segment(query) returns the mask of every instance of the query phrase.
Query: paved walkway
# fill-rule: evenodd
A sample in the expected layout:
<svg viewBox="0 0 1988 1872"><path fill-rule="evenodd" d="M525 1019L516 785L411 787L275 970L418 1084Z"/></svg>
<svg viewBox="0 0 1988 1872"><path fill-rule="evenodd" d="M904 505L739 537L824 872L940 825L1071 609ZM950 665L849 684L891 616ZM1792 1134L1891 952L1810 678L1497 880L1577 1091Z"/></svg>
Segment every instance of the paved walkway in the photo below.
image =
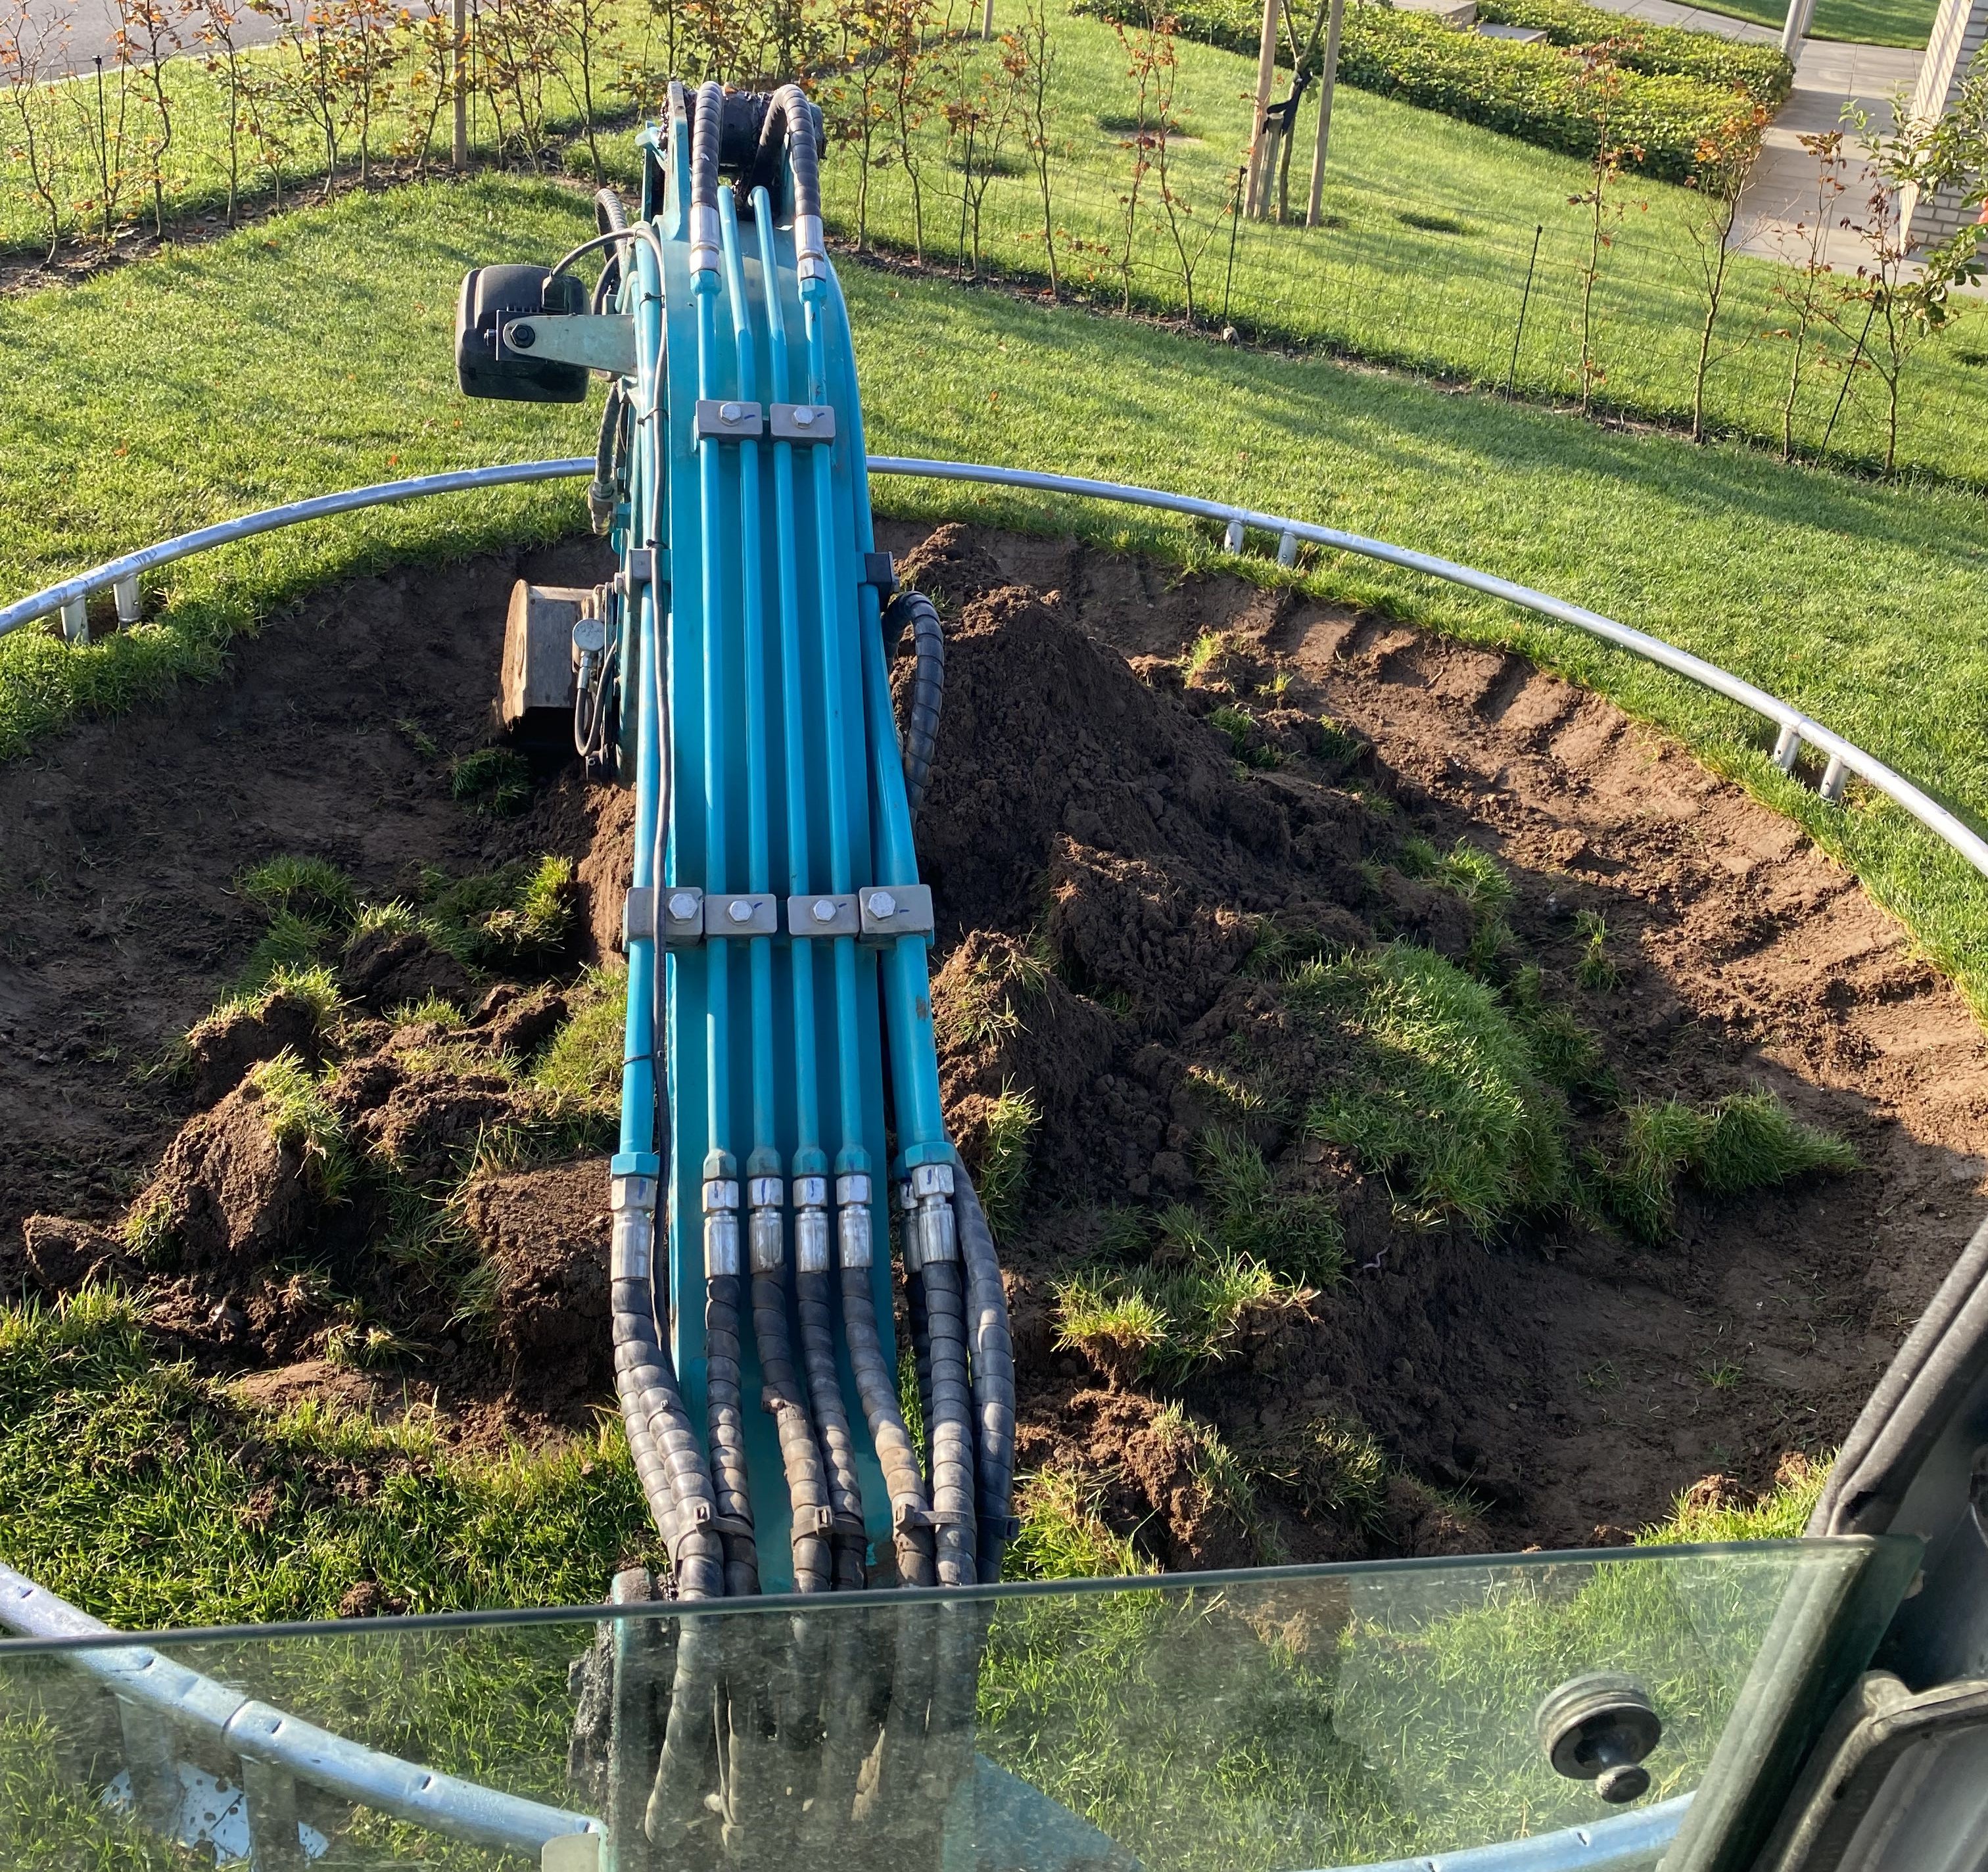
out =
<svg viewBox="0 0 1988 1872"><path fill-rule="evenodd" d="M1840 128L1844 105L1854 100L1868 110L1876 127L1889 127L1892 95L1912 90L1924 54L1919 50L1810 39L1804 41L1797 61L1794 89L1765 134L1763 153L1742 204L1735 235L1735 250L1800 263L1808 258L1811 228L1817 220L1818 164L1800 146L1799 138ZM1682 25L1751 42L1778 44L1779 30L1675 0L1595 0L1608 9L1659 24ZM1868 248L1841 221L1862 219L1874 178L1860 159L1861 146L1850 145L1851 163L1842 174L1845 190L1835 198L1824 243L1824 258L1839 271L1852 271L1868 257Z"/></svg>

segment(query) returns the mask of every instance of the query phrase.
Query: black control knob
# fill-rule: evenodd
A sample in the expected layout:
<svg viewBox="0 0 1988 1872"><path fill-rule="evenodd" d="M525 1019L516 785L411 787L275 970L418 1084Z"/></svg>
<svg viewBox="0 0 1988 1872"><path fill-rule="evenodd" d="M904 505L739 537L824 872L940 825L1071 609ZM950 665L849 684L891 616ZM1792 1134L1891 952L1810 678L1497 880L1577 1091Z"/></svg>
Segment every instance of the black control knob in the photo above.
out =
<svg viewBox="0 0 1988 1872"><path fill-rule="evenodd" d="M1597 1672L1570 1679L1546 1697L1537 1713L1536 1727L1541 1745L1556 1772L1570 1779L1593 1780L1602 1799L1616 1805L1633 1801L1648 1791L1652 1777L1641 1764L1661 1740L1663 1726L1648 1695L1635 1679L1620 1673Z"/></svg>

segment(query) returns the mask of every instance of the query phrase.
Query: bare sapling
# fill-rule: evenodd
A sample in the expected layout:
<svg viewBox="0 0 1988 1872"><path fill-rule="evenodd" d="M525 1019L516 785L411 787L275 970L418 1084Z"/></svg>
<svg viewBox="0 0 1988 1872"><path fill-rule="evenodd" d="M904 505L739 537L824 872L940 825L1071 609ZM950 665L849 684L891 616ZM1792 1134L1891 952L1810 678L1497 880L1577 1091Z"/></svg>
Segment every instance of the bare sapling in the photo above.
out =
<svg viewBox="0 0 1988 1872"><path fill-rule="evenodd" d="M46 81L62 69L61 50L69 27L66 18L51 17L31 0L5 0L0 5L0 85L5 87L6 154L24 171L27 190L38 205L47 231L46 260L52 264L59 249L63 225L63 201L57 188L63 171L65 154L54 98Z"/></svg>
<svg viewBox="0 0 1988 1872"><path fill-rule="evenodd" d="M180 15L174 0L117 0L118 24L113 37L120 65L127 74L134 69L143 72L148 123L143 146L144 181L152 195L155 236L163 241L165 235L164 200L167 158L174 140L173 100L167 76L169 59L184 48L178 29Z"/></svg>
<svg viewBox="0 0 1988 1872"><path fill-rule="evenodd" d="M1963 209L1979 208L1988 194L1988 74L1971 78L1946 111L1922 115L1914 112L1902 93L1892 100L1891 127L1882 127L1866 108L1853 100L1844 109L1844 122L1864 146L1872 181L1863 220L1855 226L1868 257L1845 289L1835 321L1844 330L1861 308L1862 324L1852 355L1853 370L1860 360L1875 371L1885 392L1884 471L1895 469L1903 384L1909 364L1925 340L1962 313L1955 294L1984 275L1981 228L1963 214L1961 225L1947 238L1922 248L1907 235L1903 213L1906 196L1925 201L1950 191L1959 196Z"/></svg>
<svg viewBox="0 0 1988 1872"><path fill-rule="evenodd" d="M1733 238L1742 198L1760 158L1768 113L1756 103L1735 110L1698 142L1691 185L1700 206L1686 221L1686 230L1694 245L1704 307L1695 361L1690 435L1694 442L1704 439L1706 390L1714 358L1715 337L1728 282Z"/></svg>
<svg viewBox="0 0 1988 1872"><path fill-rule="evenodd" d="M1613 123L1621 90L1621 73L1614 56L1620 42L1611 39L1581 49L1580 88L1595 135L1588 188L1568 198L1570 205L1587 209L1588 252L1581 276L1578 373L1579 407L1584 414L1590 411L1594 391L1605 381L1606 373L1599 360L1597 343L1596 292L1604 255L1614 245L1613 228L1621 222L1625 209L1611 193L1627 162L1641 158L1641 150L1616 141Z"/></svg>
<svg viewBox="0 0 1988 1872"><path fill-rule="evenodd" d="M1831 269L1827 257L1829 234L1838 221L1838 204L1848 186L1843 177L1848 164L1841 130L1800 136L1800 144L1816 163L1814 198L1803 218L1794 223L1781 255L1787 265L1777 274L1772 290L1775 302L1783 311L1783 322L1768 335L1789 345L1789 367L1784 383L1780 413L1780 458L1784 463L1794 459L1794 417L1806 370L1810 362L1826 363L1828 353L1820 338Z"/></svg>
<svg viewBox="0 0 1988 1872"><path fill-rule="evenodd" d="M1052 193L1052 149L1049 99L1057 61L1057 48L1051 29L1049 0L1026 0L1021 25L1003 38L1003 58L1019 102L1026 137L1038 185L1042 215L1042 235L1051 296L1061 296Z"/></svg>
<svg viewBox="0 0 1988 1872"><path fill-rule="evenodd" d="M1121 146L1130 154L1131 166L1126 191L1118 198L1121 208L1116 261L1121 289L1121 311L1130 313L1132 298L1132 275L1142 196L1148 177L1152 172L1163 115L1159 102L1162 89L1170 98L1174 53L1172 22L1148 17L1144 23L1131 28L1115 22L1114 28L1128 59L1127 75L1132 83L1134 107L1129 119L1129 134L1121 139Z"/></svg>
<svg viewBox="0 0 1988 1872"><path fill-rule="evenodd" d="M946 130L949 161L958 179L961 211L955 271L956 279L978 278L980 269L982 218L986 197L1001 164L1005 143L1016 111L1016 86L1010 62L1004 56L991 61L980 42L962 33L947 35L942 63L944 91L941 109Z"/></svg>

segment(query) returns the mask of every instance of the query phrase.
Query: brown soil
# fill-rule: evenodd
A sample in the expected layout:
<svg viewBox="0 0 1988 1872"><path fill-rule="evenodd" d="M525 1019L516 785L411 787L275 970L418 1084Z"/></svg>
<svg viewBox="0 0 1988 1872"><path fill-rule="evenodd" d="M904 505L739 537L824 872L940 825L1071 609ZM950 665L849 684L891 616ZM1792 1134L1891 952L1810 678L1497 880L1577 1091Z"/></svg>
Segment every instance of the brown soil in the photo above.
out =
<svg viewBox="0 0 1988 1872"><path fill-rule="evenodd" d="M942 921L935 1000L949 1110L971 1161L1002 1091L1029 1090L1043 1113L1021 1225L1007 1249L1023 1387L1022 1459L1083 1470L1108 1519L1170 1565L1222 1565L1264 1550L1197 1460L1203 1426L1263 1473L1262 1510L1290 1557L1586 1542L1662 1516L1674 1494L1712 1471L1762 1486L1785 1451L1832 1443L1973 1225L1988 1048L1956 993L1800 832L1612 709L1524 664L1222 579L1184 577L1061 542L886 529L884 540L949 609L947 711L919 840ZM385 1251L392 1217L374 1196L326 1202L321 1166L272 1139L246 1073L285 1046L334 1065L326 1094L372 1163L416 1189L438 1187L481 1132L526 1115L501 1056L528 1057L564 1015L560 987L590 944L519 978L475 978L416 938L363 938L340 962L353 1014L332 1046L281 1004L197 1030L187 1071L147 1072L223 993L262 926L229 889L242 867L283 851L330 858L379 900L431 865L458 877L548 850L577 859L593 945L616 921L627 804L549 767L519 819L479 819L449 798L441 759L485 742L504 599L513 576L576 583L600 576L593 546L372 580L313 600L238 648L226 679L59 740L0 777L0 1282L60 1293L93 1275L149 1280L169 1347L248 1380L265 1402L326 1394L360 1405L414 1391L467 1437L577 1425L607 1392L604 1178L597 1160L483 1173L458 1194L451 1224L488 1270L482 1318L466 1326ZM1591 1029L1626 1091L1702 1100L1759 1083L1855 1143L1866 1170L1716 1205L1682 1196L1675 1243L1655 1251L1564 1222L1519 1225L1496 1240L1398 1227L1379 1181L1261 1113L1234 1120L1206 1087L1241 1053L1300 1086L1347 1066L1246 965L1266 925L1324 950L1399 934L1460 958L1473 928L1459 901L1393 864L1408 833L1445 850L1466 836L1509 869L1517 949ZM1335 1208L1350 1245L1346 1283L1246 1317L1237 1353L1165 1397L1125 1364L1057 1349L1051 1286L1094 1246L1103 1212L1202 1196L1196 1140L1219 1121L1242 1123L1287 1192ZM1357 1526L1317 1502L1294 1451L1321 1421L1364 1423L1391 1459L1384 1500ZM181 1256L169 1275L147 1274L117 1226L134 1201L171 1215ZM391 1330L377 1378L341 1363L336 1291ZM1604 915L1621 982L1605 994L1577 985L1578 911ZM431 991L475 1012L463 1032L390 1026L381 1012ZM1247 698L1254 769L1205 718ZM971 1018L1010 989L1027 999L1018 1022ZM1182 652L1210 630L1223 646L1185 676Z"/></svg>

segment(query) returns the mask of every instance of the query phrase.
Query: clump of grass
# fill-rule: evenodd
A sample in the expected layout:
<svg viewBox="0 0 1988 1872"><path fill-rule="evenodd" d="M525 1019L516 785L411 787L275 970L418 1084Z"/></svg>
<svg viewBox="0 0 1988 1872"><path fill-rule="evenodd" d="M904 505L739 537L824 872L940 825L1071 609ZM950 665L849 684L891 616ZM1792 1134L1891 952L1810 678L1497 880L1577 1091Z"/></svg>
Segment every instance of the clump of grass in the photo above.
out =
<svg viewBox="0 0 1988 1872"><path fill-rule="evenodd" d="M171 1200L162 1194L147 1201L136 1202L124 1217L119 1232L125 1245L143 1266L153 1272L171 1272L178 1262L178 1245L173 1226Z"/></svg>
<svg viewBox="0 0 1988 1872"><path fill-rule="evenodd" d="M1019 1220L1020 1201L1028 1175L1033 1140L1040 1119L1040 1108L1032 1091L1007 1082L988 1109L977 1193L990 1227L997 1239L1013 1228Z"/></svg>
<svg viewBox="0 0 1988 1872"><path fill-rule="evenodd" d="M1015 1500L1019 1532L1008 1549L1002 1577L1010 1580L1055 1580L1124 1576L1151 1573L1154 1566L1138 1553L1130 1539L1112 1531L1098 1512L1097 1493L1074 1472L1049 1468L1021 1478Z"/></svg>
<svg viewBox="0 0 1988 1872"><path fill-rule="evenodd" d="M354 1370L370 1371L392 1366L411 1355L417 1349L381 1324L347 1321L335 1325L326 1333L323 1354L328 1363Z"/></svg>
<svg viewBox="0 0 1988 1872"><path fill-rule="evenodd" d="M1246 767L1261 770L1273 770L1283 764L1283 754L1276 745L1263 738L1256 718L1249 710L1239 705L1223 705L1211 710L1206 718L1207 723L1226 739L1235 759Z"/></svg>
<svg viewBox="0 0 1988 1872"><path fill-rule="evenodd" d="M1344 1235L1335 1204L1324 1194L1278 1191L1273 1174L1256 1147L1236 1132L1216 1129L1202 1138L1199 1153L1202 1179L1212 1201L1219 1243L1227 1252L1259 1263L1274 1274L1323 1290L1337 1285L1344 1276Z"/></svg>
<svg viewBox="0 0 1988 1872"><path fill-rule="evenodd" d="M1773 1093L1760 1089L1732 1095L1702 1107L1673 1099L1638 1101L1625 1110L1621 1147L1613 1160L1601 1159L1596 1179L1602 1210L1632 1236L1652 1246L1668 1239L1675 1225L1676 1183L1686 1176L1709 1194L1730 1196L1812 1174L1845 1174L1858 1167L1859 1159L1847 1141L1798 1120Z"/></svg>
<svg viewBox="0 0 1988 1872"><path fill-rule="evenodd" d="M1564 1199L1567 1181L1562 1100L1540 1076L1530 1047L1496 992L1432 952L1398 942L1300 971L1286 986L1290 1003L1303 1014L1341 1022L1364 1043L1357 1067L1314 1102L1306 1120L1311 1136L1351 1151L1367 1170L1384 1176L1418 1220L1430 1224L1451 1215L1483 1232L1520 1215L1549 1211Z"/></svg>
<svg viewBox="0 0 1988 1872"><path fill-rule="evenodd" d="M1709 1543L1759 1539L1787 1539L1800 1537L1827 1481L1833 1457L1814 1458L1794 1451L1783 1456L1770 1489L1751 1502L1741 1499L1723 1477L1709 1477L1678 1495L1668 1521L1645 1530L1638 1537L1638 1544Z"/></svg>
<svg viewBox="0 0 1988 1872"><path fill-rule="evenodd" d="M307 1173L321 1198L328 1203L339 1201L350 1185L354 1164L340 1116L326 1095L326 1079L312 1071L293 1050L288 1049L252 1069L247 1082L263 1103L265 1121L278 1144L302 1151Z"/></svg>
<svg viewBox="0 0 1988 1872"><path fill-rule="evenodd" d="M1316 747L1320 757L1331 762L1349 763L1360 758L1368 750L1369 744L1364 738L1329 715L1321 715L1318 718Z"/></svg>
<svg viewBox="0 0 1988 1872"><path fill-rule="evenodd" d="M421 917L413 907L398 898L383 902L366 904L360 907L354 918L352 933L354 938L383 931L407 934L421 928Z"/></svg>
<svg viewBox="0 0 1988 1872"><path fill-rule="evenodd" d="M1404 840L1396 862L1405 875L1428 880L1461 900L1470 913L1472 932L1465 962L1472 973L1488 978L1514 940L1506 918L1513 894L1510 877L1497 860L1460 838L1450 852L1440 853L1429 842L1417 836Z"/></svg>
<svg viewBox="0 0 1988 1872"><path fill-rule="evenodd" d="M1315 928L1274 915L1263 915L1253 919L1254 943L1242 965L1243 973L1273 980L1286 977L1309 963L1328 960L1344 947L1326 940Z"/></svg>
<svg viewBox="0 0 1988 1872"><path fill-rule="evenodd" d="M924 1449L927 1445L923 1399L918 1382L915 1349L908 1339L900 1343L897 1377L897 1394L908 1436L914 1448Z"/></svg>
<svg viewBox="0 0 1988 1872"><path fill-rule="evenodd" d="M272 917L282 912L333 924L349 923L356 910L357 893L353 880L343 870L323 860L294 855L282 855L245 870L235 879L235 890L242 898Z"/></svg>
<svg viewBox="0 0 1988 1872"><path fill-rule="evenodd" d="M973 956L961 981L935 1011L940 1044L977 1051L992 1047L1025 1029L1024 1012L1047 990L1055 966L1047 936L1038 930L1024 944L991 945Z"/></svg>
<svg viewBox="0 0 1988 1872"><path fill-rule="evenodd" d="M1204 632L1197 636L1181 661L1185 679L1192 684L1208 672L1226 648L1225 640L1219 633Z"/></svg>
<svg viewBox="0 0 1988 1872"><path fill-rule="evenodd" d="M1370 1431L1355 1420L1331 1414L1314 1416L1257 1463L1259 1473L1290 1489L1302 1516L1307 1521L1329 1519L1362 1528L1377 1526L1384 1505L1388 1478L1386 1455Z"/></svg>
<svg viewBox="0 0 1988 1872"><path fill-rule="evenodd" d="M1543 975L1537 964L1522 967L1504 990L1506 1001L1526 1039L1542 1078L1561 1090L1612 1103L1620 1099L1620 1086L1604 1060L1598 1039L1566 1009L1546 1002Z"/></svg>
<svg viewBox="0 0 1988 1872"><path fill-rule="evenodd" d="M470 968L543 961L568 948L576 926L579 909L575 868L570 858L550 854L538 860L521 860L494 871L449 881L431 874L425 883L421 924L434 941Z"/></svg>
<svg viewBox="0 0 1988 1872"><path fill-rule="evenodd" d="M449 772L451 796L482 815L495 817L515 816L529 803L532 788L529 763L516 751L486 746L451 762Z"/></svg>
<svg viewBox="0 0 1988 1872"><path fill-rule="evenodd" d="M1109 1377L1128 1381L1144 1374L1168 1339L1172 1323L1136 1279L1112 1279L1084 1272L1058 1286L1056 1291L1059 1325L1058 1347L1080 1351Z"/></svg>
<svg viewBox="0 0 1988 1872"><path fill-rule="evenodd" d="M534 1084L561 1097L582 1102L613 1101L619 1097L625 1046L627 979L625 971L589 968L568 995L569 1016L548 1043L531 1075Z"/></svg>
<svg viewBox="0 0 1988 1872"><path fill-rule="evenodd" d="M1582 987L1597 992L1611 992L1620 982L1620 972L1607 947L1608 932L1604 918L1598 913L1587 909L1577 912L1575 921L1576 932L1584 945L1576 967L1576 978Z"/></svg>
<svg viewBox="0 0 1988 1872"><path fill-rule="evenodd" d="M1283 1557L1273 1528L1263 1514L1249 1467L1211 1423L1192 1417L1177 1401L1155 1414L1151 1426L1152 1434L1184 1455L1201 1500L1188 1507L1192 1519L1205 1516L1226 1520L1240 1529L1258 1563L1273 1565Z"/></svg>

